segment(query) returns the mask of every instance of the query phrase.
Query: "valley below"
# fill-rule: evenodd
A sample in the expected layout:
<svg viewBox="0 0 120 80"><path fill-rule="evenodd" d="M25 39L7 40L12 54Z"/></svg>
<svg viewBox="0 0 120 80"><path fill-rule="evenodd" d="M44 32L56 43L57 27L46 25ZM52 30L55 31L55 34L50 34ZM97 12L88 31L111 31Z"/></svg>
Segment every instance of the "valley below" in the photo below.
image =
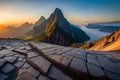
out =
<svg viewBox="0 0 120 80"><path fill-rule="evenodd" d="M90 36L90 40L86 41L85 43L91 42L92 41L97 40L101 38L110 34L111 34L111 33L99 31L99 29L91 29L87 28L84 26L80 27L80 29L82 29L85 33L86 31L86 34Z"/></svg>

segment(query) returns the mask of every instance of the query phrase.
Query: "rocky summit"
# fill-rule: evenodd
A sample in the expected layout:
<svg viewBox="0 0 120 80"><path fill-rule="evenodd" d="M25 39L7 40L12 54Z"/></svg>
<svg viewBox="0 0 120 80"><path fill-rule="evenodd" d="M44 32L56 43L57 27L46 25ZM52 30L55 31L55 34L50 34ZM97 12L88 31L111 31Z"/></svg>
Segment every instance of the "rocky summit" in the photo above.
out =
<svg viewBox="0 0 120 80"><path fill-rule="evenodd" d="M0 80L120 80L120 54L113 53L109 52L105 52L93 51L85 50L77 48L74 48L56 45L45 43L40 42L38 43L25 41L21 40L13 39L0 39Z"/></svg>
<svg viewBox="0 0 120 80"><path fill-rule="evenodd" d="M27 34L27 38L26 36L25 39L35 41L39 41L46 42L54 44L65 45L67 46L73 43L82 43L90 39L90 38L85 32L80 29L76 27L75 27L68 22L64 16L61 10L57 8L56 8L54 12L55 13L52 13L48 19L43 22L38 26L33 28L33 30Z"/></svg>

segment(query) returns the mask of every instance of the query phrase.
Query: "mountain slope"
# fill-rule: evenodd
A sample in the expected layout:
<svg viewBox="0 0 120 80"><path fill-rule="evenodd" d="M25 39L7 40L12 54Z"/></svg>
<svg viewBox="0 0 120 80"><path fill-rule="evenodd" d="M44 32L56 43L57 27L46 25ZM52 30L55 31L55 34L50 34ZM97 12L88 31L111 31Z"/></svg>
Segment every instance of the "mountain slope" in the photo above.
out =
<svg viewBox="0 0 120 80"><path fill-rule="evenodd" d="M42 17L34 24L34 27L37 27L38 26L46 20L44 16L40 16Z"/></svg>
<svg viewBox="0 0 120 80"><path fill-rule="evenodd" d="M88 43L82 46L81 47L81 48L86 49L93 50L106 51L116 51L120 50L120 27L119 29L115 31L115 32L110 35L106 36L101 39Z"/></svg>
<svg viewBox="0 0 120 80"><path fill-rule="evenodd" d="M42 23L37 27L34 27L32 31L31 30L29 37L28 35L27 40L40 41L42 41L55 44L64 45L68 45L72 43L74 43L81 42L81 43L90 39L90 37L83 31L73 26L65 19L61 10L57 8L56 9L54 12L54 13L51 14L49 18Z"/></svg>

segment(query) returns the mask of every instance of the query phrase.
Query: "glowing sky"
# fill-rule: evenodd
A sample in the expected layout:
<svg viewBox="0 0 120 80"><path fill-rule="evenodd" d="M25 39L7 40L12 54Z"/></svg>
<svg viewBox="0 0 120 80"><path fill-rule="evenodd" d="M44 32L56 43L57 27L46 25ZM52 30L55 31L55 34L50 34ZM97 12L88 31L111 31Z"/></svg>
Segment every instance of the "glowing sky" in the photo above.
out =
<svg viewBox="0 0 120 80"><path fill-rule="evenodd" d="M120 21L120 0L0 0L0 23L9 24L20 24L26 21L30 22L34 22L38 20L40 17L41 16L45 16L47 19L52 12L53 12L56 7L62 9L63 12L65 16L71 23L78 24L88 22L93 22L110 21Z"/></svg>

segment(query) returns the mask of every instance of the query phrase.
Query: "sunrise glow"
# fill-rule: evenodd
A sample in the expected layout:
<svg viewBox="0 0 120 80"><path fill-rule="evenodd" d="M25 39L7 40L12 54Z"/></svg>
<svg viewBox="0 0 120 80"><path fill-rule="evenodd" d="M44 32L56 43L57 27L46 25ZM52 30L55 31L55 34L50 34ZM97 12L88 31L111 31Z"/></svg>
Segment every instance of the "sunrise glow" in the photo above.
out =
<svg viewBox="0 0 120 80"><path fill-rule="evenodd" d="M35 23L40 17L41 16L46 16L44 17L48 18L51 12L57 7L61 9L62 9L63 12L65 16L71 23L76 24L84 23L89 22L94 22L111 21L119 21L120 17L119 16L120 11L118 7L119 7L119 2L115 1L114 0L109 2L104 2L107 0L97 0L97 1L93 3L88 1L88 2L83 0L79 0L75 1L71 0L67 1L59 0L61 1L55 0L44 0L46 1L41 0L37 1L38 0L32 1L23 0L17 1L19 0L15 0L10 2L8 1L0 1L0 20L4 21L3 22L3 24L20 24L26 22ZM112 13L111 11L112 9ZM1 25L1 21L0 23Z"/></svg>
<svg viewBox="0 0 120 80"><path fill-rule="evenodd" d="M0 21L0 26L2 23L2 21Z"/></svg>

